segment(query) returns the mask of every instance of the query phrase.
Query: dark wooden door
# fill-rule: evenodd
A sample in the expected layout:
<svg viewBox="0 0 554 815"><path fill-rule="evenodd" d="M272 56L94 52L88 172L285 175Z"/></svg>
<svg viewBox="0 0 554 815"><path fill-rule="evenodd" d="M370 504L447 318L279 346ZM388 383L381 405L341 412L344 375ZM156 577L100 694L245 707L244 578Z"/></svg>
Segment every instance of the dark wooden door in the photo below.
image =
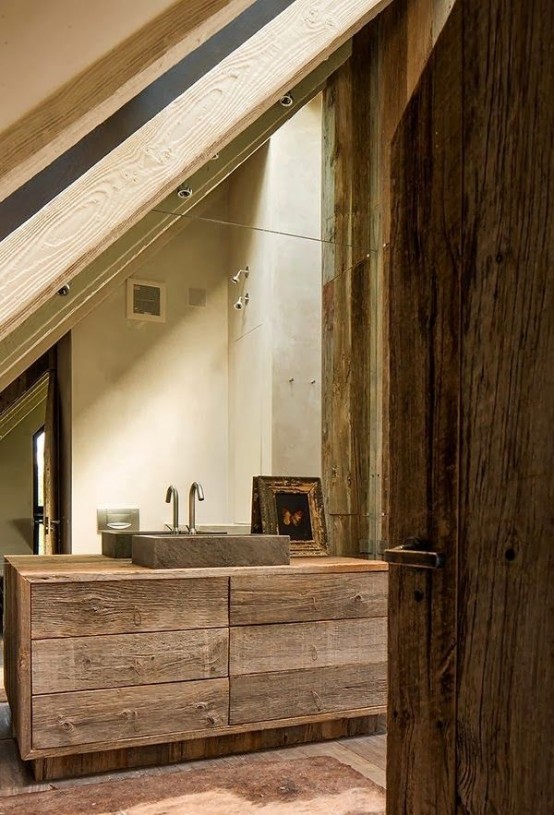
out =
<svg viewBox="0 0 554 815"><path fill-rule="evenodd" d="M554 4L545 0L458 0L404 115L393 144L393 227L390 252L390 545L400 546L413 536L443 559L442 567L428 555L426 564L410 550L395 550L390 570L389 641L389 728L387 790L389 815L523 815L551 813L552 607L552 559L554 548L554 366L553 219L550 213L554 190L553 48Z"/></svg>

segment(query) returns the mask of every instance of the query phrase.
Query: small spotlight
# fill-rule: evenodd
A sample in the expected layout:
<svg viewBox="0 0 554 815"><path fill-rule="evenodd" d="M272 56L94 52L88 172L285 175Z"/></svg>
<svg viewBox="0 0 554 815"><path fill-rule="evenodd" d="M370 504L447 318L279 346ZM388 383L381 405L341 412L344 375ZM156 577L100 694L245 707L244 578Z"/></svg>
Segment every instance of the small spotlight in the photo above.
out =
<svg viewBox="0 0 554 815"><path fill-rule="evenodd" d="M279 101L280 105L286 108L291 107L294 103L294 99L291 93L289 92L288 92L281 97Z"/></svg>
<svg viewBox="0 0 554 815"><path fill-rule="evenodd" d="M183 186L178 188L177 192L177 196L182 199L186 199L191 197L193 195L193 191L191 187L187 185L188 186Z"/></svg>

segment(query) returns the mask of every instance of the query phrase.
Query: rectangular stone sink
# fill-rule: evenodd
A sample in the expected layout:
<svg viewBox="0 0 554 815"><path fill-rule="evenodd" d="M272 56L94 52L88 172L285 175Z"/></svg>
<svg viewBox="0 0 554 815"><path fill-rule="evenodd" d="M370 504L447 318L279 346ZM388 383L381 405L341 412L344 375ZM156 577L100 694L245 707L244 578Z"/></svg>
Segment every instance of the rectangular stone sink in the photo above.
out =
<svg viewBox="0 0 554 815"><path fill-rule="evenodd" d="M102 555L111 558L131 559L132 555L132 541L134 536L139 535L157 536L160 537L169 535L167 528L163 530L141 531L102 531ZM224 535L228 533L224 532L215 532L202 530L202 533L209 536L216 535ZM192 537L185 532L180 533L174 537L185 536Z"/></svg>
<svg viewBox="0 0 554 815"><path fill-rule="evenodd" d="M160 569L181 568L288 565L290 561L290 536L253 534L249 535L218 535L201 533L196 535L182 534L177 535L167 534L134 534L132 542L132 561L138 565Z"/></svg>

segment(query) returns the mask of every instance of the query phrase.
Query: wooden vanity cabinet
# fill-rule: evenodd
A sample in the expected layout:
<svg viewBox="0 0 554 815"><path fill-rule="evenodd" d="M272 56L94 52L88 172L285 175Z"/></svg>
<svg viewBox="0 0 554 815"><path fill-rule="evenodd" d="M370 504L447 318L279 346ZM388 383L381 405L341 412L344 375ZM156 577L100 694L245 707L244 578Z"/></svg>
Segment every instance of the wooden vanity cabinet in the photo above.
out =
<svg viewBox="0 0 554 815"><path fill-rule="evenodd" d="M287 732L299 741L364 731L362 723L385 710L386 697L386 611L387 573L385 564L345 558L296 559L291 566L224 569L151 570L102 557L13 557L6 559L5 685L21 757L32 762L37 778L53 777L251 749L287 741Z"/></svg>

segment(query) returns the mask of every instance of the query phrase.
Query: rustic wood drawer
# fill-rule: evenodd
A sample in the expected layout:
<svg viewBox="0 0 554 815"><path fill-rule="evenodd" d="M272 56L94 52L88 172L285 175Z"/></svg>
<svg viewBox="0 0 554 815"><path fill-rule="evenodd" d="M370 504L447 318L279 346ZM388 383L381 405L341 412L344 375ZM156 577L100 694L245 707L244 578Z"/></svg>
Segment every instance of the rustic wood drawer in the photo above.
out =
<svg viewBox="0 0 554 815"><path fill-rule="evenodd" d="M228 628L147 633L110 635L88 637L35 640L32 644L32 691L33 695L90 689L107 688L221 677L228 674Z"/></svg>
<svg viewBox="0 0 554 815"><path fill-rule="evenodd" d="M329 713L368 708L386 704L386 662L380 663L317 668L308 670L286 671L232 677L230 681L230 725Z"/></svg>
<svg viewBox="0 0 554 815"><path fill-rule="evenodd" d="M32 586L31 621L31 635L33 639L170 630L223 627L228 625L228 577L218 578L100 581L37 584Z"/></svg>
<svg viewBox="0 0 554 815"><path fill-rule="evenodd" d="M340 665L378 663L386 660L386 618L360 619L232 627L230 638L230 676Z"/></svg>
<svg viewBox="0 0 554 815"><path fill-rule="evenodd" d="M34 749L63 747L96 743L120 746L123 740L139 740L153 736L162 738L176 733L217 728L228 725L228 678L164 684L151 686L75 692L33 697L32 704L33 727L32 732L32 745Z"/></svg>
<svg viewBox="0 0 554 815"><path fill-rule="evenodd" d="M263 575L231 578L230 601L230 625L248 625L266 623L372 617L384 617L387 612L387 572L382 572L307 575Z"/></svg>

